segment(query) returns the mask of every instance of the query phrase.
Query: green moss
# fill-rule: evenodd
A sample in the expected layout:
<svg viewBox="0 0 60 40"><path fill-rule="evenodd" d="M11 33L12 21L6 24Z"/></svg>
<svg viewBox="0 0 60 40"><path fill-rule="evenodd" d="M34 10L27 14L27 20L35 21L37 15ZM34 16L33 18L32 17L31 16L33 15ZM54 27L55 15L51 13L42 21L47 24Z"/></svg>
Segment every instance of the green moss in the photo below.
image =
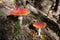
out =
<svg viewBox="0 0 60 40"><path fill-rule="evenodd" d="M14 35L18 35L19 34L20 26L19 21L15 22L15 24Z"/></svg>
<svg viewBox="0 0 60 40"><path fill-rule="evenodd" d="M0 11L0 16L4 14L4 12Z"/></svg>

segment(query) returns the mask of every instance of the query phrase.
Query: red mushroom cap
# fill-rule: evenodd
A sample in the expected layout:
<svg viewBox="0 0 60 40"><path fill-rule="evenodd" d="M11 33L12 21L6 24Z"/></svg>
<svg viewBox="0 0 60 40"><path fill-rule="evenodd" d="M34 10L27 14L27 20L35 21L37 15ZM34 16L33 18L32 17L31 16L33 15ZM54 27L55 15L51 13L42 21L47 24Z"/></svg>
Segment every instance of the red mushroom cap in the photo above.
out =
<svg viewBox="0 0 60 40"><path fill-rule="evenodd" d="M45 28L47 24L44 22L35 22L33 25L34 27L39 28Z"/></svg>
<svg viewBox="0 0 60 40"><path fill-rule="evenodd" d="M11 11L11 15L18 16L26 15L30 13L30 11L28 9L24 8L16 8L16 9Z"/></svg>

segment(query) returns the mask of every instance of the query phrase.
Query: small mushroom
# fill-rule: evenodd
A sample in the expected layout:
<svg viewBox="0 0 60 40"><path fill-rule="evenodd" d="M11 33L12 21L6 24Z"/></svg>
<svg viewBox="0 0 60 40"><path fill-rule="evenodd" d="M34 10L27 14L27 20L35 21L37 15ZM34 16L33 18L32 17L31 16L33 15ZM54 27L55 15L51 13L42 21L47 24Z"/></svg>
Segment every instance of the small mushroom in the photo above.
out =
<svg viewBox="0 0 60 40"><path fill-rule="evenodd" d="M22 25L23 15L27 15L31 12L27 9L25 8L17 8L13 10L12 10L10 15L19 16L19 18L18 18L20 21L20 25Z"/></svg>
<svg viewBox="0 0 60 40"><path fill-rule="evenodd" d="M38 32L39 37L40 36L41 30L41 29L46 27L47 24L44 22L35 22L33 25L34 27L39 29Z"/></svg>

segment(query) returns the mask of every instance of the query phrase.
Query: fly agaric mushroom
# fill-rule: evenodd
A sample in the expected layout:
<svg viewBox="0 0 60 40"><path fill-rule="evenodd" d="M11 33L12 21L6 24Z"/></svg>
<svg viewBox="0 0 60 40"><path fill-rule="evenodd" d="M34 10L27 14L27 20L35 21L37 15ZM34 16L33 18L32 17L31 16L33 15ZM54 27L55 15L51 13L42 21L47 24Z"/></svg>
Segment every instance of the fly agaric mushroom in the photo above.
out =
<svg viewBox="0 0 60 40"><path fill-rule="evenodd" d="M22 21L23 17L21 16L29 14L30 12L28 9L24 8L17 8L14 10L12 10L10 15L19 16L21 17L17 18L20 20L20 25L22 25Z"/></svg>
<svg viewBox="0 0 60 40"><path fill-rule="evenodd" d="M47 24L44 22L36 22L32 25L36 28L39 28L38 33L39 37L40 36L41 28L45 28Z"/></svg>

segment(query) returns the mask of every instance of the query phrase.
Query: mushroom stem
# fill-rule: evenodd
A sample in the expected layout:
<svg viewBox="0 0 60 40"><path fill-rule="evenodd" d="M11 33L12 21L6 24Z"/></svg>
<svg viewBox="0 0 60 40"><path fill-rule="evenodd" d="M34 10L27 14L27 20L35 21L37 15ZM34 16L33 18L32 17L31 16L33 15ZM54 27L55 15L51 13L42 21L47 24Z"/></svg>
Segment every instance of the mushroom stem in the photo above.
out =
<svg viewBox="0 0 60 40"><path fill-rule="evenodd" d="M21 15L18 19L20 20L19 24L20 22L20 26L22 26L22 22L23 18Z"/></svg>
<svg viewBox="0 0 60 40"><path fill-rule="evenodd" d="M38 36L42 35L41 34L41 28L39 28L38 31Z"/></svg>

